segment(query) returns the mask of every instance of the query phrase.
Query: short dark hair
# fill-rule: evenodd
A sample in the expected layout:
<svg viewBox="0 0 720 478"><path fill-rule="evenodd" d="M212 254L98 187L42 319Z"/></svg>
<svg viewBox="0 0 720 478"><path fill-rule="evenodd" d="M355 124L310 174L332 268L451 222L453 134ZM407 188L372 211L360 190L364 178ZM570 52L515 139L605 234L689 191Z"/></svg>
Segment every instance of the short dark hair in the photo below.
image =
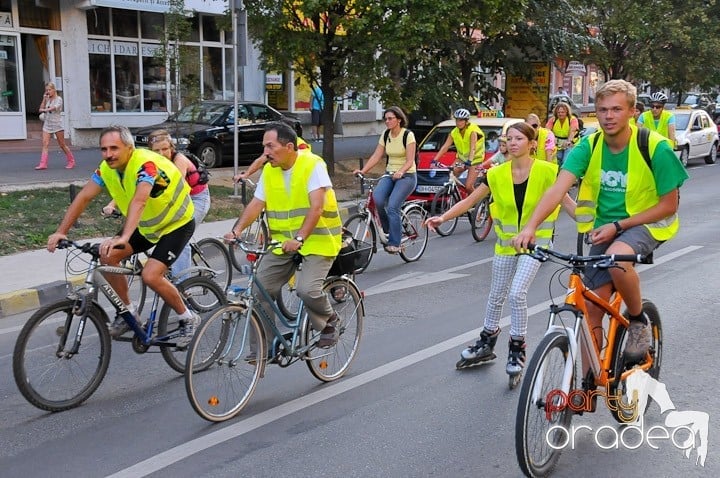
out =
<svg viewBox="0 0 720 478"><path fill-rule="evenodd" d="M640 113L644 112L645 108L645 106L643 102L639 101L637 101L635 107Z"/></svg>
<svg viewBox="0 0 720 478"><path fill-rule="evenodd" d="M285 145L288 143L292 143L296 150L297 148L297 135L293 128L287 124L283 122L278 121L276 122L272 122L267 124L265 128L265 132L274 131L276 132L278 141L280 144Z"/></svg>

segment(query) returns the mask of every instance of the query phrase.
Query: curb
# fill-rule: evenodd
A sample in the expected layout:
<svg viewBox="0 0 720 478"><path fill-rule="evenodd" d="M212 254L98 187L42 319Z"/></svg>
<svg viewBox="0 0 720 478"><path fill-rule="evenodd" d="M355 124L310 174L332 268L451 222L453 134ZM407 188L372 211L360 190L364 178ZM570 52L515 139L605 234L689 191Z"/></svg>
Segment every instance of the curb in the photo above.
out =
<svg viewBox="0 0 720 478"><path fill-rule="evenodd" d="M72 278L68 281L60 280L36 286L37 287L22 289L0 294L0 319L31 311L65 298L70 290L83 284L85 276L81 275ZM346 218L358 211L357 203L349 204L344 205L341 204L339 208L341 217Z"/></svg>

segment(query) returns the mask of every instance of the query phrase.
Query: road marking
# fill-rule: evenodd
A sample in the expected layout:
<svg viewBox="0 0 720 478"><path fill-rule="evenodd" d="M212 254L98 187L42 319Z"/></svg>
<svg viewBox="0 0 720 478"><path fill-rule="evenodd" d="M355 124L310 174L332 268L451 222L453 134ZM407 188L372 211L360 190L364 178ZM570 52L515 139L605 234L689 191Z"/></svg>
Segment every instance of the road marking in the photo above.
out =
<svg viewBox="0 0 720 478"><path fill-rule="evenodd" d="M433 357L465 343L473 340L481 333L479 327L414 353L385 364L356 376L347 378L316 391L242 420L234 424L177 446L110 475L109 478L137 478L147 476L202 451L238 437L301 410L344 393ZM702 246L689 246L657 259L655 264L644 266L644 271L702 248ZM547 310L550 302L562 300L565 294L528 308L528 316ZM505 316L500 322L500 327L507 327L510 323L510 316Z"/></svg>
<svg viewBox="0 0 720 478"><path fill-rule="evenodd" d="M399 275L374 286L365 289L364 293L366 297L373 295L396 291L449 280L468 277L471 274L458 274L454 272L466 269L490 262L494 259L492 257L484 259L464 264L439 271L427 273L425 272L416 272Z"/></svg>

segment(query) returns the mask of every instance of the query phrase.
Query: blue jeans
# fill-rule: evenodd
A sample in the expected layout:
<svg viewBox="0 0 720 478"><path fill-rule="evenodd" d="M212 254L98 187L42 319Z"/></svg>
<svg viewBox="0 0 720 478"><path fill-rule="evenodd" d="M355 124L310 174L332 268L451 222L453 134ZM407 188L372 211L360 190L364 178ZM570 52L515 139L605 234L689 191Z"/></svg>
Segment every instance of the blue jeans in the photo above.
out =
<svg viewBox="0 0 720 478"><path fill-rule="evenodd" d="M197 194L190 196L194 206L194 212L193 216L197 226L202 223L210 208L211 201L208 187L205 190ZM191 267L191 248L189 243L188 243L171 267L171 272L176 279L182 279L177 277L178 273L187 268Z"/></svg>
<svg viewBox="0 0 720 478"><path fill-rule="evenodd" d="M373 196L378 212L383 230L388 234L388 245L393 246L399 246L402 234L401 227L401 216L400 212L403 203L410 194L415 190L417 183L417 177L415 173L405 173L401 179L395 180L390 176L385 176L380 179L373 192Z"/></svg>

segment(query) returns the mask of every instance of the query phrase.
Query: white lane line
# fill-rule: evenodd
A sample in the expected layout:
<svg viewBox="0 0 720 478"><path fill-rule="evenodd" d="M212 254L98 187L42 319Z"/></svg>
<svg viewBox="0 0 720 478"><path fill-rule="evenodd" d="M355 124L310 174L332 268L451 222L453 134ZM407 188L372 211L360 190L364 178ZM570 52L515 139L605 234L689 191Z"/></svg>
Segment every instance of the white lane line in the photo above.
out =
<svg viewBox="0 0 720 478"><path fill-rule="evenodd" d="M134 478L144 477L180 461L194 454L240 436L303 409L329 399L403 369L475 339L479 334L481 328L477 328L363 373L357 376L347 378L302 397L290 401L243 420L220 430L208 434L172 448L109 476L109 478ZM689 246L657 259L653 265L644 266L644 271L701 248L703 246ZM562 300L565 294L528 308L528 316L547 310L551 302ZM500 321L500 327L508 327L511 318L507 316Z"/></svg>

